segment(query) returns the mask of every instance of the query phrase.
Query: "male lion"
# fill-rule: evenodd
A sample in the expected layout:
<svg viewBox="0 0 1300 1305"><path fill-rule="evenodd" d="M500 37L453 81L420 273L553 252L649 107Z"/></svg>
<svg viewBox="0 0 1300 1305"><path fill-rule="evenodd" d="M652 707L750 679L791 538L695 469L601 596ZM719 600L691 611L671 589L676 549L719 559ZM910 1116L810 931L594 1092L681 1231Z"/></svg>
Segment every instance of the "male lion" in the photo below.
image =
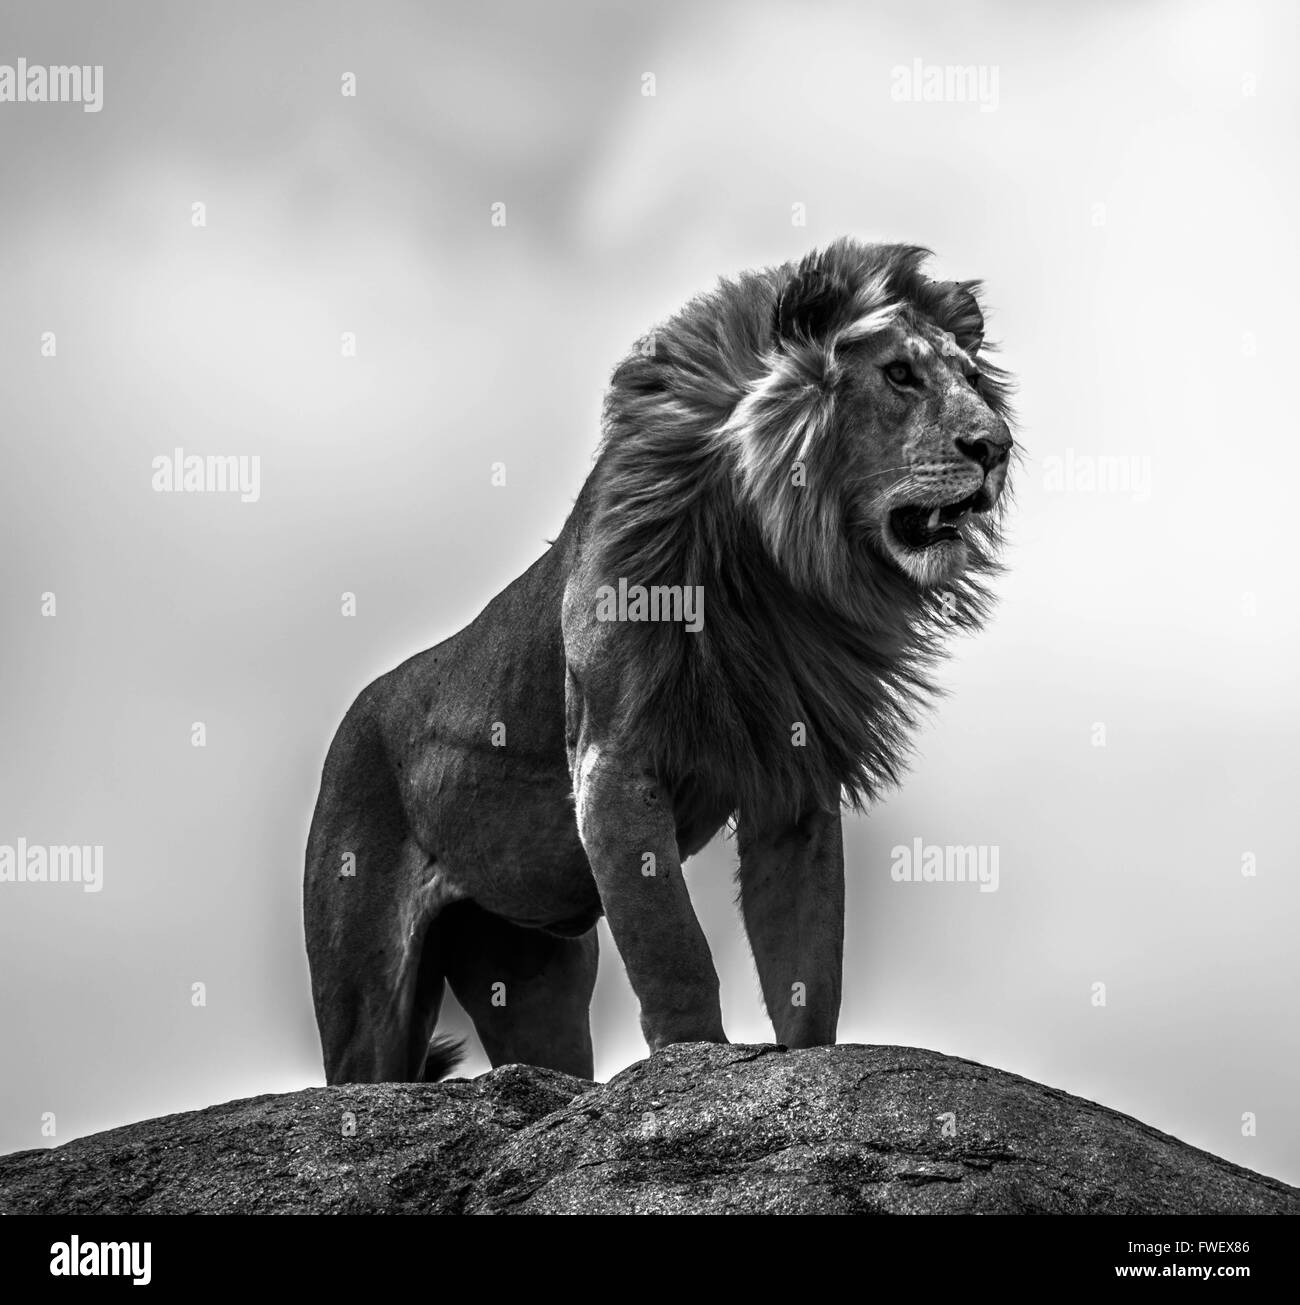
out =
<svg viewBox="0 0 1300 1305"><path fill-rule="evenodd" d="M680 867L733 817L738 827L740 904L777 1039L793 1048L834 1042L840 1001L844 891L840 801L860 809L897 771L945 629L978 627L990 599L983 582L997 570L997 513L1011 451L1005 375L984 358L977 282L931 282L920 270L928 250L840 241L800 262L722 282L642 342L615 371L606 399L599 456L557 540L464 630L372 683L351 707L329 751L310 834L305 883L305 931L328 1082L432 1079L448 1071L460 1052L433 1032L446 982L469 1014L493 1065L521 1062L592 1076L589 1006L597 969L597 919L604 913L640 1003L642 1031L652 1050L680 1040L725 1041L716 973Z"/></svg>

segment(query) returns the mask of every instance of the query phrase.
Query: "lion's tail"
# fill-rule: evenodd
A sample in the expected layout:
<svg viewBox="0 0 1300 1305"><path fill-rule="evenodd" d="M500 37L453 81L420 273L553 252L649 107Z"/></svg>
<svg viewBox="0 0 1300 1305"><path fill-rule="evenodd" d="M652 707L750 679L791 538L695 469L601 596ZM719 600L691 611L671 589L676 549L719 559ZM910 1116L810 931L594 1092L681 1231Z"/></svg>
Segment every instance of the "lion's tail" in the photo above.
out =
<svg viewBox="0 0 1300 1305"><path fill-rule="evenodd" d="M465 1045L463 1040L445 1036L437 1036L432 1039L427 1053L421 1078L425 1082L434 1082L446 1076L465 1058Z"/></svg>

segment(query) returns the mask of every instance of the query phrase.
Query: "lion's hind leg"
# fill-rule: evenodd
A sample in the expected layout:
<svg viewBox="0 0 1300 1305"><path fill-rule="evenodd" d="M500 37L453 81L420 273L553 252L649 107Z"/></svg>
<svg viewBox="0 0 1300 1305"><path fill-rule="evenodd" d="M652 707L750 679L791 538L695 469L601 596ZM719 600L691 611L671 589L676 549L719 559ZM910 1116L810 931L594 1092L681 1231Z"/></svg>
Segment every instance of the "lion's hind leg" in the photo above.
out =
<svg viewBox="0 0 1300 1305"><path fill-rule="evenodd" d="M492 1066L516 1063L555 1069L589 1079L594 1074L589 1011L597 970L597 934L594 928L575 938L559 937L536 929L517 926L467 901L448 906L439 922L440 952L451 989L471 1019Z"/></svg>
<svg viewBox="0 0 1300 1305"><path fill-rule="evenodd" d="M398 885L409 881L412 862L425 859L417 848L400 850L388 866L377 861L373 844L358 851L357 875L336 875L334 882L316 883L308 893L317 898L327 895L334 899L325 915L330 924L309 930L309 956L327 1082L433 1081L448 1072L461 1057L460 1044L448 1038L432 1039L445 989L444 969L440 954L440 915L444 908L425 891L399 892ZM372 882L357 882L364 873Z"/></svg>
<svg viewBox="0 0 1300 1305"><path fill-rule="evenodd" d="M347 722L330 753L309 840L304 890L304 919L313 993L327 1083L417 1081L445 1074L459 1058L445 1038L430 1043L446 984L439 954L439 918L449 898L435 862L409 833L399 797L374 732Z"/></svg>

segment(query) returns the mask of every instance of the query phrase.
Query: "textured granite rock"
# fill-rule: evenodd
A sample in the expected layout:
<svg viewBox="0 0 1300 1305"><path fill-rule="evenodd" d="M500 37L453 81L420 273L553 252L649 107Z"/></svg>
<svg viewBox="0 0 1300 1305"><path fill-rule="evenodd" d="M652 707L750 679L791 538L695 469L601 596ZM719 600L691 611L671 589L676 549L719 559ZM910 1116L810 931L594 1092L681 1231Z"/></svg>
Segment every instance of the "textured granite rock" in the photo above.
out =
<svg viewBox="0 0 1300 1305"><path fill-rule="evenodd" d="M430 1084L383 1084L312 1088L291 1094L262 1096L142 1122L74 1140L62 1146L0 1157L0 1213L449 1213L461 1211L469 1189L503 1142L519 1129L553 1112L593 1085L552 1071L510 1065L476 1079Z"/></svg>
<svg viewBox="0 0 1300 1305"><path fill-rule="evenodd" d="M1208 1154L1114 1111L981 1064L918 1049L848 1045L793 1052L776 1047L684 1044L639 1062L602 1086L526 1066L505 1067L476 1079L425 1085L355 1085L256 1098L116 1129L55 1148L0 1157L0 1212L644 1213L1300 1213L1300 1191Z"/></svg>

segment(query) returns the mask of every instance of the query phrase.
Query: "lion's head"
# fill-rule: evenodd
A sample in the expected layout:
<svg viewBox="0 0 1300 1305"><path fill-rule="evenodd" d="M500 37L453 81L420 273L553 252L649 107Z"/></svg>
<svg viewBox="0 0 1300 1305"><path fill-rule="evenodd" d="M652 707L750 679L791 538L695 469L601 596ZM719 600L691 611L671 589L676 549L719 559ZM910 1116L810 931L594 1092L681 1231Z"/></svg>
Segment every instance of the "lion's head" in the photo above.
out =
<svg viewBox="0 0 1300 1305"><path fill-rule="evenodd" d="M682 728L658 750L679 770L719 737L736 740L713 786L725 789L729 773L754 777L740 785L755 801L775 790L867 793L895 774L914 701L930 687L926 672L950 628L977 628L991 598L983 580L998 569L999 522L1012 450L1006 376L989 358L976 282L936 282L923 275L924 248L839 241L799 262L722 281L644 339L615 372L605 404L605 435L589 493L594 573L647 585L699 585L708 597L704 630L696 636L667 626L621 631L617 654L639 665L631 715L644 716L649 736L667 699L678 703ZM812 719L818 740L792 760L788 722Z"/></svg>
<svg viewBox="0 0 1300 1305"><path fill-rule="evenodd" d="M769 542L780 555L798 541L805 557L819 563L805 578L833 590L841 585L849 555L862 541L921 587L951 582L971 567L985 569L997 538L993 513L1004 491L1012 440L1007 421L1006 376L987 360L976 282L933 282L918 270L928 252L911 246L864 246L843 240L771 275L775 299L763 370L737 404L723 428L739 459L746 497L759 513Z"/></svg>
<svg viewBox="0 0 1300 1305"><path fill-rule="evenodd" d="M883 563L924 590L991 571L998 540L997 519L1013 443L1008 425L1008 377L988 357L977 282L935 282L920 271L929 251L910 245L866 245L843 239L795 264L742 276L697 299L644 341L616 373L607 406L607 450L620 443L632 457L640 436L661 472L689 463L691 481L675 489L702 494L722 475L757 521L773 557L797 585L837 603L854 591L854 577Z"/></svg>
<svg viewBox="0 0 1300 1305"><path fill-rule="evenodd" d="M867 532L876 548L919 584L944 583L963 572L974 548L983 548L989 536L979 519L997 506L1004 488L1012 441L1007 423L990 401L988 376L981 370L977 347L913 309L901 307L882 325L860 340L842 340L838 346L839 375L836 410L830 419L842 425L852 446L855 505L864 516Z"/></svg>

